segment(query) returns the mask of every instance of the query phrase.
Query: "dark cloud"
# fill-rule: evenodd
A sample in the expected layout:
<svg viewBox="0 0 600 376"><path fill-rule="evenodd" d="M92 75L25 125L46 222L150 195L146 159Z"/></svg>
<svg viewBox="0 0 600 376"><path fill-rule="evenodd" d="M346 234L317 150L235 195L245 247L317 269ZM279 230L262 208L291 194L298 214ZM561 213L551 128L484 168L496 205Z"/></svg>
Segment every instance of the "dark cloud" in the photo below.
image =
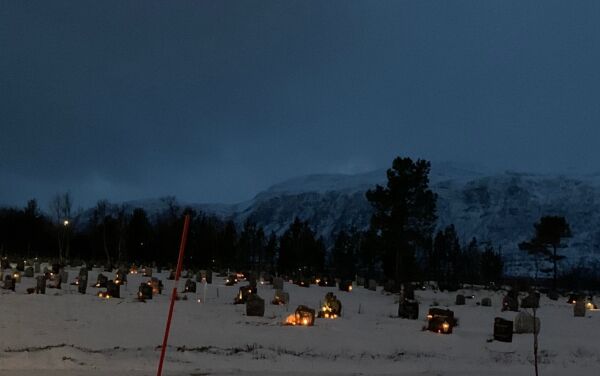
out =
<svg viewBox="0 0 600 376"><path fill-rule="evenodd" d="M196 2L118 1L108 2L16 1L0 5L0 203L22 204L29 197L47 198L57 191L70 190L83 206L103 197L118 200L173 194L186 201L239 201L282 179L311 172L356 172L388 166L390 159L398 154L532 171L600 170L600 108L596 103L600 93L600 30L597 21L600 10L599 2L446 1L316 1Z"/></svg>

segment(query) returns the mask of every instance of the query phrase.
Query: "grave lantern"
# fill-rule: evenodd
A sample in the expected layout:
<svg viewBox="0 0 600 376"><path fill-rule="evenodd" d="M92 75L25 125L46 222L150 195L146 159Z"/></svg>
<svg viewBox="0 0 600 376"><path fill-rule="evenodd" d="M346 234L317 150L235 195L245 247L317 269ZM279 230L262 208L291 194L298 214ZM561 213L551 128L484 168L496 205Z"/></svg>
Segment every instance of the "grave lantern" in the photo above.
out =
<svg viewBox="0 0 600 376"><path fill-rule="evenodd" d="M342 304L332 292L328 292L325 296L324 302L318 314L318 317L321 318L335 319L341 316L342 308Z"/></svg>
<svg viewBox="0 0 600 376"><path fill-rule="evenodd" d="M303 326L313 326L315 318L315 310L303 305L301 305L296 309L295 313L287 317L285 323L286 325Z"/></svg>

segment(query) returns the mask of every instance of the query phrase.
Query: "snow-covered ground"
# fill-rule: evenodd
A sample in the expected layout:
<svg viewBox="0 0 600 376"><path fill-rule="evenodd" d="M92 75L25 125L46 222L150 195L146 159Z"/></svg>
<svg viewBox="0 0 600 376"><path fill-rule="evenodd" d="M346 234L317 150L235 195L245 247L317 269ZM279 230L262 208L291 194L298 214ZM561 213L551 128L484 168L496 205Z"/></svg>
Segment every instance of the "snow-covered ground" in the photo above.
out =
<svg viewBox="0 0 600 376"><path fill-rule="evenodd" d="M398 319L396 297L358 287L348 294L335 289L313 286L305 288L286 283L285 288L290 294L290 307L268 305L275 291L269 286L259 286L258 292L267 302L264 318L245 317L245 306L232 304L239 286L225 287L222 278L214 278L214 283L207 286L205 303L197 301L204 295L202 285L198 284L198 293L176 302L164 375L458 375L533 375L532 335L515 335L512 343L491 342L494 317L514 318L515 313L500 312L501 293L463 290L464 294L477 296L464 306L454 306L455 295L430 291L416 291L420 304L420 321ZM160 276L166 288L161 295L144 303L135 301L138 285L149 278L129 274L129 285L121 288L122 299L102 300L95 295L98 289L89 287L86 295L79 295L73 285L57 291L49 289L45 295L26 295L26 288L34 285L33 278L23 278L15 293L0 290L0 374L21 375L43 374L49 376L96 375L101 376L118 374L151 375L156 373L172 285L164 273ZM600 311L588 311L586 318L573 318L573 308L562 297L557 303L542 297L541 308L540 358L542 375L600 374ZM333 291L343 303L343 316L336 320L318 319L314 327L291 327L280 324L301 303L316 309L327 291ZM434 302L453 310L461 322L452 335L444 335L422 331L427 308ZM475 304L483 297L492 297L493 307L482 307ZM89 275L90 284L96 280L97 270ZM77 273L72 268L69 272L71 281Z"/></svg>

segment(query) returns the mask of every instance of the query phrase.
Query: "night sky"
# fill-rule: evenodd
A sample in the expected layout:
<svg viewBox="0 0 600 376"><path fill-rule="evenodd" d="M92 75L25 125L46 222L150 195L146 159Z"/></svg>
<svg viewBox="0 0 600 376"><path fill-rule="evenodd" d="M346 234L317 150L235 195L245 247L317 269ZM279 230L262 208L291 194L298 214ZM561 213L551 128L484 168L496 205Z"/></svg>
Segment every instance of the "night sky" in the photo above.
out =
<svg viewBox="0 0 600 376"><path fill-rule="evenodd" d="M88 206L103 198L115 201L174 195L187 202L234 202L248 199L261 190L284 179L310 173L356 173L387 167L394 156L400 155L504 169L540 172L600 172L600 1L403 1L94 1L0 1L0 204L24 205L27 199L37 197L43 208L55 192L71 191L76 206Z"/></svg>

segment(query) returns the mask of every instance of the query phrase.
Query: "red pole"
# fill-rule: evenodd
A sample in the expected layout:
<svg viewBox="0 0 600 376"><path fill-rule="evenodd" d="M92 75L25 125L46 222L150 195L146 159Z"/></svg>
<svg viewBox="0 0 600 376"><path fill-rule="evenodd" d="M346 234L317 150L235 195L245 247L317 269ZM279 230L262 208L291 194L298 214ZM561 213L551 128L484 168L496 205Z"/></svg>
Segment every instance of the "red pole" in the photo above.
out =
<svg viewBox="0 0 600 376"><path fill-rule="evenodd" d="M180 246L177 267L175 275L175 279L174 286L172 291L170 304L166 326L161 351L160 359L157 374L157 376L161 376L168 339L170 328L174 307L175 300L177 295L177 286L182 268L183 258L187 237L189 227L190 217L189 215L185 215L184 226Z"/></svg>

